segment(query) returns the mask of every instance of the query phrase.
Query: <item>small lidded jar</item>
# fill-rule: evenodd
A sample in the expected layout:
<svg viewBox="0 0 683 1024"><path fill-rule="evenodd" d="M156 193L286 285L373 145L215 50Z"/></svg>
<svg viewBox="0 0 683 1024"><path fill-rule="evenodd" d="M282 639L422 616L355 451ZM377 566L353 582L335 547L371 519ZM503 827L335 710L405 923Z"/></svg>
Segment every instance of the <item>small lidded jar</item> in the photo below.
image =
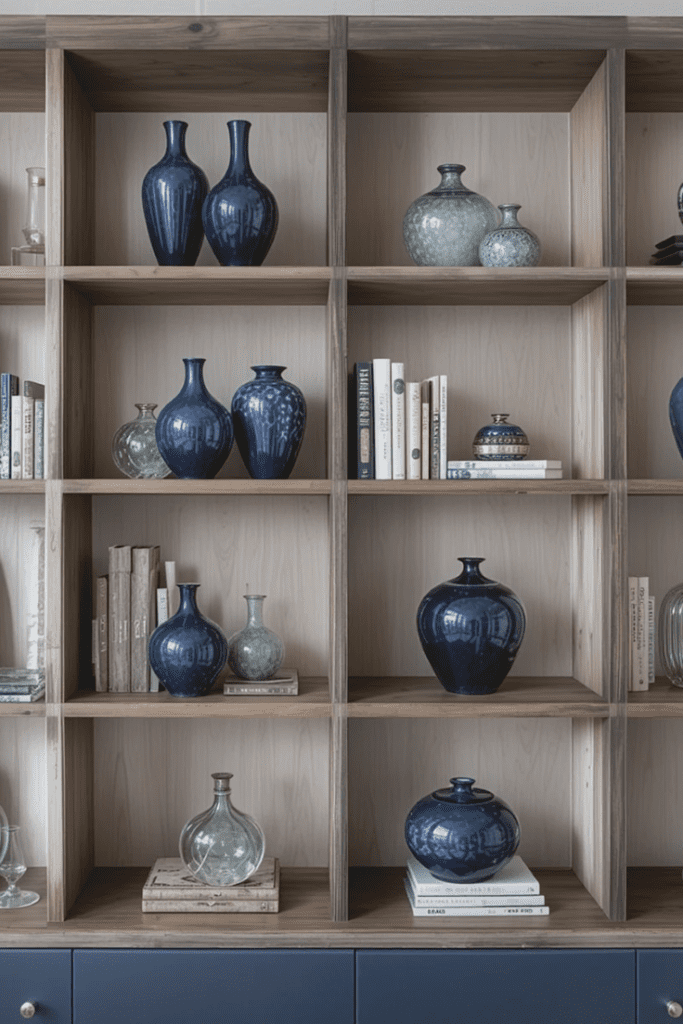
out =
<svg viewBox="0 0 683 1024"><path fill-rule="evenodd" d="M475 436L473 443L474 458L478 460L501 460L510 461L523 459L527 456L530 448L528 439L521 427L507 422L509 413L492 413L493 422L481 428Z"/></svg>

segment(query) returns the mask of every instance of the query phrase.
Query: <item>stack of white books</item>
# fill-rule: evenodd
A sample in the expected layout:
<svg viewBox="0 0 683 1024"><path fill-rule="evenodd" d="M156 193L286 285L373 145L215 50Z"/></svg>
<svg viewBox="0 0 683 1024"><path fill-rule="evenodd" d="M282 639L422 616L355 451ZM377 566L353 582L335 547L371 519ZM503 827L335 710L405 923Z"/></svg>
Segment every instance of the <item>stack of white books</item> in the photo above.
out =
<svg viewBox="0 0 683 1024"><path fill-rule="evenodd" d="M549 912L537 880L520 857L516 856L490 880L476 883L446 883L438 880L410 854L407 861L407 872L404 882L413 915L419 917L520 916L546 916Z"/></svg>
<svg viewBox="0 0 683 1024"><path fill-rule="evenodd" d="M562 479L563 475L562 463L560 460L542 459L534 460L526 459L490 460L448 460L447 465L447 479Z"/></svg>

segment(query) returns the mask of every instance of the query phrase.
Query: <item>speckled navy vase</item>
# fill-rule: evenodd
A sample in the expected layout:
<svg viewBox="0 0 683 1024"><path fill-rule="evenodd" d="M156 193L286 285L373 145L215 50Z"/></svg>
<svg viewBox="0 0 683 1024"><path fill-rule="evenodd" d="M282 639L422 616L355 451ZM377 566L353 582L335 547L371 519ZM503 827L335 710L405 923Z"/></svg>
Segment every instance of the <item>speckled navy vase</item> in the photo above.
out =
<svg viewBox="0 0 683 1024"><path fill-rule="evenodd" d="M180 479L210 479L215 477L227 459L233 443L233 431L230 412L208 392L203 379L204 358L185 358L185 381L179 394L161 410L156 422L156 441L160 454L173 473Z"/></svg>
<svg viewBox="0 0 683 1024"><path fill-rule="evenodd" d="M514 461L524 459L528 455L530 447L527 435L520 426L506 422L510 413L492 413L492 424L487 424L478 431L473 441L473 452L475 459L484 461L495 460Z"/></svg>
<svg viewBox="0 0 683 1024"><path fill-rule="evenodd" d="M248 150L248 140L251 123L245 120L234 120L227 123L231 141L231 155L228 168L222 180L212 188L204 202L202 216L206 237L220 264L226 266L258 266L262 264L272 244L278 225L278 208L275 198L268 188L256 178L250 166Z"/></svg>
<svg viewBox="0 0 683 1024"><path fill-rule="evenodd" d="M479 256L481 265L491 267L536 267L541 259L541 248L538 236L518 223L517 214L520 208L520 204L504 204L497 207L501 212L501 222L495 229L485 236L479 247Z"/></svg>
<svg viewBox="0 0 683 1024"><path fill-rule="evenodd" d="M524 637L526 618L523 606L512 590L483 576L479 569L482 558L462 557L463 571L458 577L440 584L427 593L420 604L417 615L417 629L424 652L438 679L447 691L458 694L483 695L496 692L510 670Z"/></svg>
<svg viewBox="0 0 683 1024"><path fill-rule="evenodd" d="M244 384L235 392L231 408L237 445L245 465L251 477L257 479L284 479L289 477L301 447L306 421L306 404L302 392L293 384L282 379L281 375L287 367L272 365L257 365L250 368L256 373L255 379Z"/></svg>
<svg viewBox="0 0 683 1024"><path fill-rule="evenodd" d="M154 630L150 638L148 652L151 667L170 694L180 697L199 697L209 692L226 663L228 646L226 638L218 626L203 616L199 611L196 600L197 583L177 584L180 592L180 606L177 612Z"/></svg>
<svg viewBox="0 0 683 1024"><path fill-rule="evenodd" d="M208 181L203 171L188 158L185 148L185 137L188 124L178 119L164 122L167 140L167 148L164 157L147 172L142 185L142 205L148 232L158 265L189 266L195 265L203 241L202 206L208 191Z"/></svg>
<svg viewBox="0 0 683 1024"><path fill-rule="evenodd" d="M406 212L403 223L404 240L408 253L416 264L432 266L479 266L479 246L486 234L495 229L498 218L494 207L487 199L464 186L460 177L466 166L458 164L442 164L437 168L442 176L441 183L433 190L415 200Z"/></svg>
<svg viewBox="0 0 683 1024"><path fill-rule="evenodd" d="M474 788L474 778L457 777L450 780L452 788L438 790L418 801L409 813L405 825L405 837L407 845L415 857L435 877L448 883L475 883L485 881L493 876L511 860L519 846L521 831L516 816L505 802L485 789Z"/></svg>
<svg viewBox="0 0 683 1024"><path fill-rule="evenodd" d="M669 417L675 441L680 455L683 459L683 378L681 378L674 387L671 394L669 404Z"/></svg>

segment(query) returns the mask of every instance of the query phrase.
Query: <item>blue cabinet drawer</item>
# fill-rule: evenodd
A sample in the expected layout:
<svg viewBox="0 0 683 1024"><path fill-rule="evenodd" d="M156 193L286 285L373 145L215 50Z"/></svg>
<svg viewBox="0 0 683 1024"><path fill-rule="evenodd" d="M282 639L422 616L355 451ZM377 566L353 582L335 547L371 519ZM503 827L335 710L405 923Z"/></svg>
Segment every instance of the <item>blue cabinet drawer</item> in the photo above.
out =
<svg viewBox="0 0 683 1024"><path fill-rule="evenodd" d="M354 1013L353 994L354 954L352 950L208 950L74 950L74 1024L324 1024L353 1024Z"/></svg>
<svg viewBox="0 0 683 1024"><path fill-rule="evenodd" d="M35 1006L34 1021L52 1024L71 1024L71 950L18 950L1 949L0 954L0 1023L20 1022L24 1019L20 1013L21 1006L28 1002Z"/></svg>
<svg viewBox="0 0 683 1024"><path fill-rule="evenodd" d="M357 1024L502 1024L547 1024L550 1020L569 1024L635 1024L635 954L633 950L525 950L371 951L357 952Z"/></svg>
<svg viewBox="0 0 683 1024"><path fill-rule="evenodd" d="M683 1006L683 951L675 949L660 949L656 950L638 950L637 958L638 1024L662 1024L671 1020L667 1008L667 1003L675 1002Z"/></svg>

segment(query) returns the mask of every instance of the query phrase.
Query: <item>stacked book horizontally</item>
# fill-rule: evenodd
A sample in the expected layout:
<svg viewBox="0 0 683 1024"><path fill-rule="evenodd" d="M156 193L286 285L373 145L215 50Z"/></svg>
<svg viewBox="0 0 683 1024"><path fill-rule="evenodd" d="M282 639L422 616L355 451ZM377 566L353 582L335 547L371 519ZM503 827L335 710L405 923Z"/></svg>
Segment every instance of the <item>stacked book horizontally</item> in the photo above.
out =
<svg viewBox="0 0 683 1024"><path fill-rule="evenodd" d="M45 680L44 671L37 669L13 668L0 668L0 702L7 703L27 703L34 702L42 698L45 693Z"/></svg>
<svg viewBox="0 0 683 1024"><path fill-rule="evenodd" d="M558 460L533 460L527 459L491 460L451 460L447 462L447 479L562 479L563 475L562 462Z"/></svg>
<svg viewBox="0 0 683 1024"><path fill-rule="evenodd" d="M0 479L44 479L45 397L44 385L25 379L20 395L19 378L12 373L1 373L0 378Z"/></svg>
<svg viewBox="0 0 683 1024"><path fill-rule="evenodd" d="M434 876L410 854L407 860L407 872L404 882L413 915L417 917L456 917L493 916L497 917L546 916L550 912L537 880L520 857L516 856L492 878L484 882L474 883L444 883Z"/></svg>
<svg viewBox="0 0 683 1024"><path fill-rule="evenodd" d="M195 878L179 858L160 858L156 862L144 884L142 896L142 911L158 913L275 913L279 911L280 868L278 858L265 858L257 871L245 881L233 886L209 886Z"/></svg>

